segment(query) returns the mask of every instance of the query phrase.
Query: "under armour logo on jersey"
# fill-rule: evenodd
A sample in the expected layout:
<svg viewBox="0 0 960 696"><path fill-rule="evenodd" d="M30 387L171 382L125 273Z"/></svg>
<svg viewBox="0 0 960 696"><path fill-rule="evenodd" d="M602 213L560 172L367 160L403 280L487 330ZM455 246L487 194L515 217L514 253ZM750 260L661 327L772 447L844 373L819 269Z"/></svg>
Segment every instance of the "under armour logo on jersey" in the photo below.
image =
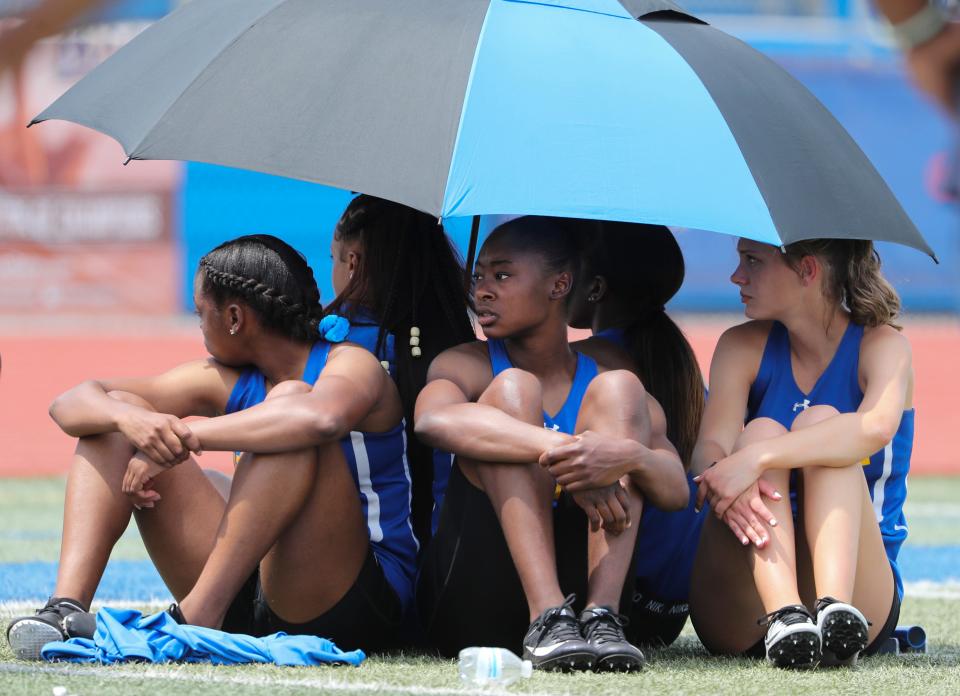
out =
<svg viewBox="0 0 960 696"><path fill-rule="evenodd" d="M549 425L545 422L544 424L544 428L557 432L561 429L560 428L559 424L555 424L551 426Z"/></svg>
<svg viewBox="0 0 960 696"><path fill-rule="evenodd" d="M801 402L798 402L793 405L793 413L801 410L805 410L810 407L811 404L809 399L805 399Z"/></svg>

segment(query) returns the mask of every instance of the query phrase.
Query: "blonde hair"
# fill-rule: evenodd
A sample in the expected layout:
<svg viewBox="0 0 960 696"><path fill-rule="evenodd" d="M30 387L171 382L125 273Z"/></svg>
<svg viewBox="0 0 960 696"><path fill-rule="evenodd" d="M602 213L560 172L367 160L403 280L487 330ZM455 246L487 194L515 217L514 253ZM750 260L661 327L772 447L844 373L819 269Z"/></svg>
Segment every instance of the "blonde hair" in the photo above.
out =
<svg viewBox="0 0 960 696"><path fill-rule="evenodd" d="M785 247L784 252L785 263L797 272L803 256L816 256L826 270L823 285L824 295L839 303L849 311L853 322L868 327L887 325L900 330L901 326L894 322L901 313L901 301L896 291L880 272L881 260L871 240L812 239L796 242Z"/></svg>

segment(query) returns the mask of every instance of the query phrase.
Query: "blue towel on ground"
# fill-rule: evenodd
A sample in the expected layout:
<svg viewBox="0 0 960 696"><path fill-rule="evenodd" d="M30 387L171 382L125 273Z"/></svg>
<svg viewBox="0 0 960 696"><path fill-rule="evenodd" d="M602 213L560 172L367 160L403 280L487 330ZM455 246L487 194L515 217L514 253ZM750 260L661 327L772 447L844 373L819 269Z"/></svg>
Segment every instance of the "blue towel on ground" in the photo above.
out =
<svg viewBox="0 0 960 696"><path fill-rule="evenodd" d="M73 638L67 641L49 643L42 648L41 655L44 660L109 664L131 660L155 663L176 662L207 662L219 665L250 663L272 663L284 666L311 666L334 663L358 666L366 657L362 650L343 652L330 640L308 635L288 635L282 632L259 638L195 626L177 624L166 611L144 617L138 611L104 608L97 613L97 628L93 639Z"/></svg>

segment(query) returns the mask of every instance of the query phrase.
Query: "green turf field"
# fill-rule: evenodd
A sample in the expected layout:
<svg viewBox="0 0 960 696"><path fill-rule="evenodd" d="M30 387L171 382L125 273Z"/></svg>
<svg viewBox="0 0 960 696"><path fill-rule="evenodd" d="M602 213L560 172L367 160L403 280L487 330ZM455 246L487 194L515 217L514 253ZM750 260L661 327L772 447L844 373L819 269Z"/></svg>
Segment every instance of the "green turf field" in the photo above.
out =
<svg viewBox="0 0 960 696"><path fill-rule="evenodd" d="M960 599L954 587L944 598L906 596L899 624L922 624L928 632L928 655L866 658L856 670L818 670L806 673L783 672L754 661L706 657L688 624L676 646L648 653L649 666L639 675L541 674L508 689L512 693L559 694L563 693L746 694L797 693L903 694L914 695L960 693ZM335 667L300 669L258 666L214 667L193 665L96 667L33 664L15 661L4 640L0 644L0 694L52 694L55 686L65 686L68 694L118 696L130 694L229 694L330 692L341 694L378 692L403 694L498 693L473 688L458 681L455 662L414 655L370 659L359 668ZM57 558L62 480L5 481L0 486L0 509L5 523L0 539L0 562L47 561ZM911 482L907 511L911 530L910 545L953 545L960 541L960 479L919 478ZM145 556L135 531L127 531L116 556L134 561ZM10 607L1 610L9 617Z"/></svg>

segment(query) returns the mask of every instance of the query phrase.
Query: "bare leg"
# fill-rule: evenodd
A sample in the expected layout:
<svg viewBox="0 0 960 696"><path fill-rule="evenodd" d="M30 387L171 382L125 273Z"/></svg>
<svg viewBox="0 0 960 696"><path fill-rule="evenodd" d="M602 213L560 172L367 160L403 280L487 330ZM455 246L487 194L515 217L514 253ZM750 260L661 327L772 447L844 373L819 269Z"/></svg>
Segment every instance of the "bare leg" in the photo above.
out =
<svg viewBox="0 0 960 696"><path fill-rule="evenodd" d="M63 533L55 596L70 597L89 607L114 546L128 525L134 508L121 490L122 479L134 451L133 446L118 432L80 439L70 468L65 499ZM156 564L160 548L177 547L176 557L165 564L160 552L158 569L175 596L183 596L194 582L212 543L212 539L224 502L205 478L194 460L190 459L158 477L158 491L171 497L156 508L136 513L148 551ZM144 408L153 409L149 403L132 394L123 394L121 398ZM154 527L159 527L160 534L150 534Z"/></svg>
<svg viewBox="0 0 960 696"><path fill-rule="evenodd" d="M133 508L120 488L127 463L135 452L131 444L119 433L80 438L70 466L65 497L63 530L57 580L54 591L55 596L72 598L89 607L114 546L128 526Z"/></svg>
<svg viewBox="0 0 960 696"><path fill-rule="evenodd" d="M458 458L465 476L472 484L485 491L498 517L526 597L531 622L547 609L562 604L564 600L557 575L552 512L552 502L555 485L552 477L536 462L525 464L485 463ZM521 421L539 426L543 424L542 390L539 381L530 373L514 368L500 372L477 401L496 407Z"/></svg>
<svg viewBox="0 0 960 696"><path fill-rule="evenodd" d="M869 641L876 637L890 610L895 589L892 574L861 466L856 463L847 467L825 467L811 466L803 468L802 503L802 520L805 533L801 552L809 553L809 560L804 564L813 577L816 597L830 596L856 607L873 623L869 633ZM795 420L793 430L804 428L837 414L835 409L825 406L809 408ZM810 607L814 598L807 598Z"/></svg>
<svg viewBox="0 0 960 696"><path fill-rule="evenodd" d="M362 516L359 495L338 441L324 446L280 454L244 456L239 464L213 547L194 586L179 604L183 615L191 624L220 627L230 604L254 569L260 566L263 591L273 612L290 623L304 623L326 612L344 596L356 579L367 555L368 535ZM282 389L274 389L268 398L310 388L286 383Z"/></svg>
<svg viewBox="0 0 960 696"><path fill-rule="evenodd" d="M626 371L611 371L599 375L590 383L583 400L576 428L577 433L587 430L618 438L629 438L648 445L650 438L650 423L646 391L635 375ZM629 572L637 537L644 502L638 490L627 481L626 489L629 497L629 513L632 525L619 535L610 534L602 528L596 532L588 531L587 553L588 557L588 588L587 607L607 606L618 612L626 578Z"/></svg>
<svg viewBox="0 0 960 696"><path fill-rule="evenodd" d="M762 549L742 545L726 525L710 513L705 520L692 572L690 597L691 617L698 636L711 653L738 654L748 649L764 636L765 629L756 623L756 619L782 606L801 603L797 584L794 528L788 493L788 477L782 472L768 472L763 475L784 495L781 501L764 500L779 524L770 530L770 542ZM755 441L779 436L786 432L782 426L766 417L749 422L735 445L735 451ZM718 592L723 594L723 601L717 601Z"/></svg>

